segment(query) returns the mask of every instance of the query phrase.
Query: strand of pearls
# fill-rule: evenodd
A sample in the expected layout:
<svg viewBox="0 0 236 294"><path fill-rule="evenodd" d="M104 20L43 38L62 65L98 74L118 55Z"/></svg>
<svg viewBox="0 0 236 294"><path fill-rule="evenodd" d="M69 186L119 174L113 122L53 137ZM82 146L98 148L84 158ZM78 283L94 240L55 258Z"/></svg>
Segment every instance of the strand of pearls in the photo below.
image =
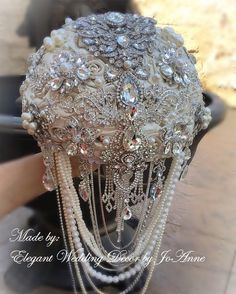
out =
<svg viewBox="0 0 236 294"><path fill-rule="evenodd" d="M57 200L58 206L58 210L60 222L61 229L64 243L66 251L67 252L69 252L68 243L67 245L66 235L63 222L62 207L61 207L59 191L60 190L56 189ZM68 263L71 276L72 281L72 285L74 294L78 294L76 287L76 284L74 275L71 262L70 260L69 263Z"/></svg>
<svg viewBox="0 0 236 294"><path fill-rule="evenodd" d="M82 230L82 236L85 235L85 239L88 235L88 234L92 234L87 230L85 223L84 226L86 231L86 235L85 233L84 235ZM101 255L96 249L96 252L94 252L96 255L101 256ZM78 224L78 225L80 224L80 220L83 222L83 220L81 217L79 221ZM140 256L140 254L138 251L137 256ZM78 201L78 197L76 192L76 197ZM81 210L79 206L78 204L78 208L81 212ZM104 258L106 261L106 256L104 257L105 256L101 257ZM150 231L150 236L152 233L152 231ZM133 255L129 256L130 260L131 258L131 256ZM92 247L92 249L96 248L94 247ZM76 209L75 214L77 211ZM157 220L160 218L155 219ZM92 245L94 246L94 244ZM143 245L142 247L144 247ZM73 191L73 188L72 189ZM153 244L153 241L152 242Z"/></svg>
<svg viewBox="0 0 236 294"><path fill-rule="evenodd" d="M142 262L137 262L135 266L127 271L118 275L114 276L111 276L105 275L93 269L90 265L90 264L85 262L84 264L86 268L86 269L90 275L104 282L113 283L117 283L125 279L129 279L132 275L133 276L138 272L143 269L144 265ZM150 257L152 253L154 248L160 248L161 239L161 235L162 235L164 231L164 227L166 219L164 218L163 220L162 218L160 225L158 226L153 239L146 252L145 251L146 255ZM168 179L168 184L170 184L171 185L167 185L168 189L166 188L164 192L166 192L163 194L170 194L169 200L171 200L172 199L173 184L177 182L172 176L173 176L175 169L171 168ZM71 193L74 189L71 189L71 179L72 181L71 175L68 174L67 171L68 164L67 164L63 166L65 167L66 166L66 178L67 178L69 187ZM72 227L72 236L75 229L77 231L76 225L74 223L75 227ZM173 162L172 166L176 167L176 162L174 162L178 160L173 160ZM79 241L80 248L82 245L80 239L76 241L78 242ZM166 218L168 211L164 210ZM169 202L167 202L167 206L169 206ZM178 168L179 172L180 174L180 170ZM164 199L167 197L163 197ZM177 178L178 180L178 175ZM170 176L170 181L169 179Z"/></svg>
<svg viewBox="0 0 236 294"><path fill-rule="evenodd" d="M162 239L163 234L165 229L166 221L167 221L168 211L171 205L171 202L173 198L174 191L173 186L176 185L181 173L181 167L184 160L184 152L182 152L176 157L175 162L175 163L171 169L170 182L169 193L169 197L167 197L166 208L166 210L167 214L164 216L163 223L161 230L161 239ZM161 244L161 240L159 241L155 246L154 252L148 276L141 294L145 294L146 293L151 279L154 271L160 248Z"/></svg>
<svg viewBox="0 0 236 294"><path fill-rule="evenodd" d="M61 160L60 161L61 157L59 152L56 156L56 168L58 176L59 186L61 191L62 199L62 207L64 215L68 238L71 250L72 250L72 254L75 255L74 252L73 240L70 228L71 225L74 224L73 212L71 208L70 203L69 201L65 201L69 196L69 188L66 181L67 177L67 173L65 172L64 174L64 165L62 161ZM83 280L81 276L80 270L77 263L75 263L75 267L77 276L80 286L81 290L83 294L87 294L87 293Z"/></svg>

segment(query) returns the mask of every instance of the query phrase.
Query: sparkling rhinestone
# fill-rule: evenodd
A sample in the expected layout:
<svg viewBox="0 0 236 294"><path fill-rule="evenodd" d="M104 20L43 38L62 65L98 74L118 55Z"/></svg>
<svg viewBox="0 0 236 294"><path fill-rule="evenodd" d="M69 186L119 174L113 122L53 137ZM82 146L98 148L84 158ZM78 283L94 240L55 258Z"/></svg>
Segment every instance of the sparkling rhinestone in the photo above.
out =
<svg viewBox="0 0 236 294"><path fill-rule="evenodd" d="M190 80L188 76L186 75L188 74L184 74L183 79L186 84L190 84L191 81Z"/></svg>
<svg viewBox="0 0 236 294"><path fill-rule="evenodd" d="M73 143L71 143L66 146L66 151L69 156L73 156L77 154L78 150L77 148L77 144Z"/></svg>
<svg viewBox="0 0 236 294"><path fill-rule="evenodd" d="M137 115L138 112L136 107L132 107L130 113L129 114L129 118L130 120L134 120L134 119Z"/></svg>
<svg viewBox="0 0 236 294"><path fill-rule="evenodd" d="M178 143L174 143L173 148L173 154L175 154L175 155L179 154L181 150L181 147Z"/></svg>
<svg viewBox="0 0 236 294"><path fill-rule="evenodd" d="M79 186L79 193L81 197L85 202L89 199L90 195L90 193L86 188L84 184L85 183L81 183Z"/></svg>
<svg viewBox="0 0 236 294"><path fill-rule="evenodd" d="M65 83L65 87L67 91L68 91L74 87L74 81L72 80L67 80Z"/></svg>
<svg viewBox="0 0 236 294"><path fill-rule="evenodd" d="M64 79L65 78L56 78L50 82L50 86L53 91L55 91L59 90L63 83Z"/></svg>
<svg viewBox="0 0 236 294"><path fill-rule="evenodd" d="M121 47L126 48L129 46L129 39L128 37L124 35L121 35L117 37L117 42Z"/></svg>
<svg viewBox="0 0 236 294"><path fill-rule="evenodd" d="M76 60L76 66L80 67L84 64L84 60L80 57Z"/></svg>
<svg viewBox="0 0 236 294"><path fill-rule="evenodd" d="M122 83L120 95L120 98L123 103L129 106L133 106L137 104L140 94L139 88L135 82L131 77L127 76L128 77L125 77Z"/></svg>
<svg viewBox="0 0 236 294"><path fill-rule="evenodd" d="M160 68L161 72L167 77L172 77L173 71L171 67L167 65L162 65Z"/></svg>
<svg viewBox="0 0 236 294"><path fill-rule="evenodd" d="M88 151L88 145L87 145L83 143L81 144L80 145L80 149L79 149L81 154L83 155L87 155Z"/></svg>
<svg viewBox="0 0 236 294"><path fill-rule="evenodd" d="M109 47L108 45L104 51L107 53L110 53L114 51L116 48L116 46L114 45L109 45Z"/></svg>
<svg viewBox="0 0 236 294"><path fill-rule="evenodd" d="M110 71L107 71L106 74L108 78L108 79L112 80L116 78L118 76L116 74Z"/></svg>
<svg viewBox="0 0 236 294"><path fill-rule="evenodd" d="M90 38L83 38L83 43L89 46L90 45L94 45L95 44L95 40Z"/></svg>
<svg viewBox="0 0 236 294"><path fill-rule="evenodd" d="M123 211L123 218L124 220L128 220L131 219L132 215L131 209L129 207L125 207Z"/></svg>
<svg viewBox="0 0 236 294"><path fill-rule="evenodd" d="M115 24L119 24L123 22L124 21L124 17L121 13L115 12L112 12L108 13L106 17L108 21L109 21Z"/></svg>
<svg viewBox="0 0 236 294"><path fill-rule="evenodd" d="M47 191L51 191L55 190L56 187L55 186L53 180L53 178L46 173L45 173L43 177L43 184L45 188Z"/></svg>
<svg viewBox="0 0 236 294"><path fill-rule="evenodd" d="M82 65L82 66L78 68L77 73L78 78L81 80L83 80L83 81L88 79L90 75L90 72L88 68L84 65Z"/></svg>
<svg viewBox="0 0 236 294"><path fill-rule="evenodd" d="M73 65L72 64L68 62L65 62L61 64L60 67L61 71L63 71L65 73L71 72Z"/></svg>
<svg viewBox="0 0 236 294"><path fill-rule="evenodd" d="M106 210L110 213L112 211L112 207L113 208L111 203L109 201L106 205Z"/></svg>
<svg viewBox="0 0 236 294"><path fill-rule="evenodd" d="M123 141L123 145L126 150L129 151L135 151L139 149L141 145L141 139L136 135L134 130L131 127L124 135Z"/></svg>
<svg viewBox="0 0 236 294"><path fill-rule="evenodd" d="M149 195L154 201L156 198L156 184L153 184L150 189Z"/></svg>
<svg viewBox="0 0 236 294"><path fill-rule="evenodd" d="M142 68L138 68L136 72L136 73L140 78L144 78L144 79L148 77L148 73L143 69Z"/></svg>
<svg viewBox="0 0 236 294"><path fill-rule="evenodd" d="M179 84L180 83L182 82L182 79L179 75L175 74L174 77L174 81Z"/></svg>
<svg viewBox="0 0 236 294"><path fill-rule="evenodd" d="M124 67L128 69L132 67L133 64L131 60L126 60L124 63Z"/></svg>
<svg viewBox="0 0 236 294"><path fill-rule="evenodd" d="M165 155L169 154L171 148L171 144L169 143L168 142L165 148L164 153Z"/></svg>
<svg viewBox="0 0 236 294"><path fill-rule="evenodd" d="M133 46L135 49L143 51L144 49L145 51L146 45L143 43L134 43Z"/></svg>

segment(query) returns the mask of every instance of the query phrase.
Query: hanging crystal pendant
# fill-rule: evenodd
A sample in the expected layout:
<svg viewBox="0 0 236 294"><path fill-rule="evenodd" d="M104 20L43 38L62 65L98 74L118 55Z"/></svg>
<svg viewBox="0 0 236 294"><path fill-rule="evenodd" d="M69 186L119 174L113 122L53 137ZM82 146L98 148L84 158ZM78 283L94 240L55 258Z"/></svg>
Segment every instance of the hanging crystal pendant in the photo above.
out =
<svg viewBox="0 0 236 294"><path fill-rule="evenodd" d="M55 190L56 187L55 187L53 179L49 172L46 171L43 177L43 184L45 188L47 191L51 191Z"/></svg>
<svg viewBox="0 0 236 294"><path fill-rule="evenodd" d="M139 87L132 77L130 76L126 76L123 80L120 87L120 100L125 104L129 106L135 106L137 103L140 96L140 91Z"/></svg>
<svg viewBox="0 0 236 294"><path fill-rule="evenodd" d="M132 215L132 214L131 210L129 206L126 206L123 211L123 218L124 220L128 220L131 219Z"/></svg>
<svg viewBox="0 0 236 294"><path fill-rule="evenodd" d="M134 151L138 150L141 145L141 139L138 137L137 136L134 129L133 128L129 128L124 135L123 141L123 145L124 147L127 151Z"/></svg>
<svg viewBox="0 0 236 294"><path fill-rule="evenodd" d="M79 193L81 197L85 202L89 199L90 195L90 192L88 188L87 190L87 187L86 182L82 181L79 185Z"/></svg>

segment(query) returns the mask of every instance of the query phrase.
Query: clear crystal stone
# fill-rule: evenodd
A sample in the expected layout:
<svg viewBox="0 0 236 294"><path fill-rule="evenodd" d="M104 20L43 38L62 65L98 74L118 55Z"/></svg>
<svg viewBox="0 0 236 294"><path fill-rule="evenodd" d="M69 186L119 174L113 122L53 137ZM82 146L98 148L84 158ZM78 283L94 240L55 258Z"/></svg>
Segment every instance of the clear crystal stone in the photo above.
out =
<svg viewBox="0 0 236 294"><path fill-rule="evenodd" d="M168 65L162 65L160 68L161 72L167 77L172 77L173 72L172 68Z"/></svg>
<svg viewBox="0 0 236 294"><path fill-rule="evenodd" d="M165 148L164 153L165 155L169 154L171 148L171 144L169 143L168 142Z"/></svg>
<svg viewBox="0 0 236 294"><path fill-rule="evenodd" d="M50 86L53 91L55 91L59 90L63 83L64 78L63 80L63 78L57 78L53 79L50 83Z"/></svg>
<svg viewBox="0 0 236 294"><path fill-rule="evenodd" d="M108 45L104 51L107 53L110 53L114 51L116 48L116 46L114 45L109 45L109 47Z"/></svg>
<svg viewBox="0 0 236 294"><path fill-rule="evenodd" d="M79 185L79 193L81 197L85 202L89 199L90 195L90 190L89 192L86 188L86 186L82 181Z"/></svg>
<svg viewBox="0 0 236 294"><path fill-rule="evenodd" d="M121 35L117 37L117 42L121 47L126 48L129 46L129 39L128 37L124 35Z"/></svg>
<svg viewBox="0 0 236 294"><path fill-rule="evenodd" d="M191 81L190 80L188 76L186 75L188 74L184 74L183 79L185 83L186 84L190 84Z"/></svg>
<svg viewBox="0 0 236 294"><path fill-rule="evenodd" d="M115 79L117 76L116 74L110 71L107 71L106 73L107 77L111 80Z"/></svg>
<svg viewBox="0 0 236 294"><path fill-rule="evenodd" d="M69 156L73 156L77 154L78 151L77 144L73 143L71 143L66 146L66 151Z"/></svg>
<svg viewBox="0 0 236 294"><path fill-rule="evenodd" d="M87 145L83 143L81 144L80 145L80 153L83 155L87 155L88 151L88 145Z"/></svg>
<svg viewBox="0 0 236 294"><path fill-rule="evenodd" d="M84 60L80 57L76 60L76 66L80 67L84 64Z"/></svg>
<svg viewBox="0 0 236 294"><path fill-rule="evenodd" d="M81 80L83 80L83 81L88 79L90 75L90 72L88 68L84 65L82 65L82 66L78 68L77 73L78 78Z"/></svg>
<svg viewBox="0 0 236 294"><path fill-rule="evenodd" d="M133 106L137 104L139 96L139 88L131 77L127 76L128 77L125 77L122 83L120 94L120 98L123 103L129 106Z"/></svg>
<svg viewBox="0 0 236 294"><path fill-rule="evenodd" d="M148 77L148 73L143 69L142 68L138 68L136 72L137 75L141 78L147 78Z"/></svg>
<svg viewBox="0 0 236 294"><path fill-rule="evenodd" d="M134 151L138 150L141 145L141 139L136 135L134 130L132 129L134 128L129 128L124 135L123 141L123 145L126 150L129 151Z"/></svg>
<svg viewBox="0 0 236 294"><path fill-rule="evenodd" d="M133 46L135 49L143 51L141 50L145 50L146 47L144 43L134 43Z"/></svg>
<svg viewBox="0 0 236 294"><path fill-rule="evenodd" d="M43 184L44 186L47 191L52 191L56 189L54 188L56 188L54 184L53 179L48 173L45 173L43 177Z"/></svg>
<svg viewBox="0 0 236 294"><path fill-rule="evenodd" d="M83 43L89 46L90 45L94 45L95 44L95 40L90 38L83 38Z"/></svg>
<svg viewBox="0 0 236 294"><path fill-rule="evenodd" d="M173 148L173 154L178 155L179 154L181 150L181 146L177 143L174 143Z"/></svg>
<svg viewBox="0 0 236 294"><path fill-rule="evenodd" d="M182 79L179 75L175 74L174 77L174 81L179 84L180 83L182 82Z"/></svg>
<svg viewBox="0 0 236 294"><path fill-rule="evenodd" d="M123 218L124 220L128 220L132 217L132 213L130 208L128 206L124 208L123 214Z"/></svg>
<svg viewBox="0 0 236 294"><path fill-rule="evenodd" d="M107 20L115 24L119 24L123 22L124 21L124 17L121 13L115 12L112 12L108 13L106 17L107 17Z"/></svg>

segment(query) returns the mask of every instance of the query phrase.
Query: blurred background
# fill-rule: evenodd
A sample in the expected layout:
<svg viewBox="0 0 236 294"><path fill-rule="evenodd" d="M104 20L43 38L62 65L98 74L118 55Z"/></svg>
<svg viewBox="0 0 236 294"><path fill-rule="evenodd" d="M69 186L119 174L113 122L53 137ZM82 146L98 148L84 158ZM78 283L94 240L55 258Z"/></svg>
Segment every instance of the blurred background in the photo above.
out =
<svg viewBox="0 0 236 294"><path fill-rule="evenodd" d="M199 255L206 255L206 261L202 264L175 264L165 263L157 268L148 291L149 294L236 294L236 288L236 188L236 46L236 0L200 0L196 1L180 0L136 0L130 1L116 0L0 0L0 77L24 75L27 68L26 58L41 45L43 37L49 34L51 30L63 24L65 16L70 16L74 18L87 15L94 11L99 13L112 9L123 11L136 11L145 16L154 17L160 26L170 25L174 27L176 31L184 36L186 48L194 53L198 61L197 66L202 83L205 89L219 95L227 106L227 114L223 122L206 135L200 145L190 168L186 179L178 187L178 191L169 218L166 235L163 242L162 249L167 250L171 249L173 253L178 249L193 250ZM8 276L7 283L5 277L11 263L9 254L17 245L9 243L10 231L17 226L24 228L32 211L24 207L15 211L0 221L0 294L10 294L15 293L20 279L25 282L24 277ZM44 285L40 285L26 293L43 294L60 294L69 293L62 290L53 290ZM0 106L3 98L0 92ZM117 293L110 289L108 293ZM7 143L1 141L1 146Z"/></svg>

